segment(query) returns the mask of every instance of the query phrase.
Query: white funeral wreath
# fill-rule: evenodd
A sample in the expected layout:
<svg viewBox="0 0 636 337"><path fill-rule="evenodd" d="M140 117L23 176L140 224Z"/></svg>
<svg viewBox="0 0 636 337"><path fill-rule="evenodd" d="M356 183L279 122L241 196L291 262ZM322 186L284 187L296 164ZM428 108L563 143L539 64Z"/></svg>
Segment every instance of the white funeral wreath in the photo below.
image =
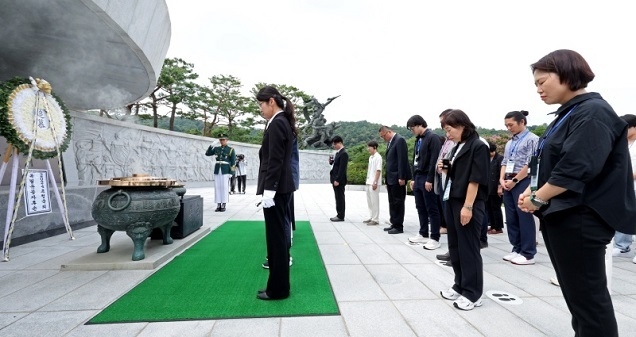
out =
<svg viewBox="0 0 636 337"><path fill-rule="evenodd" d="M60 154L68 147L71 131L70 115L64 106L51 92L51 88L47 81L28 79L16 78L3 83L0 95L0 123L4 125L0 129L0 134L6 138L9 143L18 148L21 153L26 154L32 142L35 142L34 146L33 157L40 159L47 159L57 156L59 147Z"/></svg>

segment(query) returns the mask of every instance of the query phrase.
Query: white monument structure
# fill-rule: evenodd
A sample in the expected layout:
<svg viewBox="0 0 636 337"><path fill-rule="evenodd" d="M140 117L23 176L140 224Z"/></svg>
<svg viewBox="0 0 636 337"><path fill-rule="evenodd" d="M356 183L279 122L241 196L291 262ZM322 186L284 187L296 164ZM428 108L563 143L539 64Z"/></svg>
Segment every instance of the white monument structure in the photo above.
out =
<svg viewBox="0 0 636 337"><path fill-rule="evenodd" d="M68 108L80 114L84 110L117 108L146 97L155 87L170 43L171 25L166 2L161 0L139 0L135 1L117 0L22 0L3 3L0 18L3 27L0 31L0 83L15 78L41 78L50 83L54 92ZM91 221L90 206L96 192L96 186L90 188L69 188L67 198L70 219L66 220L59 201L53 203L54 212L26 218L22 207L13 218L19 222L12 234L17 244L21 238L35 239L65 231L64 225L69 222L77 224ZM50 162L25 157L27 153L19 153L20 162L1 173L0 200L0 219L4 219L10 211L4 206L14 203L10 195L15 195L15 179L8 179L10 175L16 176L16 168L48 168ZM5 154L3 158L4 168L9 160L18 156L4 137L0 137L0 151ZM47 175L62 187L58 159L55 159L54 173ZM63 166L71 168L76 164L67 159L67 150L62 158Z"/></svg>

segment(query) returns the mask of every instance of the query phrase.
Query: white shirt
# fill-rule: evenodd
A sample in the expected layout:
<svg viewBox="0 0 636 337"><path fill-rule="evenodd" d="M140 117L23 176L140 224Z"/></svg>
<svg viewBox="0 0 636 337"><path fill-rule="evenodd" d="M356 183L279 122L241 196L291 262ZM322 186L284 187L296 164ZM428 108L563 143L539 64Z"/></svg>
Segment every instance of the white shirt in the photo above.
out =
<svg viewBox="0 0 636 337"><path fill-rule="evenodd" d="M370 156L369 159L366 182L367 185L371 185L376 182L375 177L377 171L380 171L380 177L377 182L378 186L382 185L381 184L381 178L382 164L383 160L380 154L376 152L375 154Z"/></svg>
<svg viewBox="0 0 636 337"><path fill-rule="evenodd" d="M281 110L277 112L268 120L267 121L265 128L266 131L269 126L270 121L274 119L277 115L283 112L282 110Z"/></svg>

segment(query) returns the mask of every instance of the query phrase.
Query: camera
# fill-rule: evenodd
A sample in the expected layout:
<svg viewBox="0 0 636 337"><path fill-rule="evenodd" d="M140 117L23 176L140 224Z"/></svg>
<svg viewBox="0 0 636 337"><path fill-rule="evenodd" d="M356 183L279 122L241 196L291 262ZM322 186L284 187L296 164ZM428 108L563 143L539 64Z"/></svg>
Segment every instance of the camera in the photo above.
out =
<svg viewBox="0 0 636 337"><path fill-rule="evenodd" d="M450 159L442 159L442 169L449 170L450 170L451 166L451 164Z"/></svg>
<svg viewBox="0 0 636 337"><path fill-rule="evenodd" d="M245 158L244 154L238 154L237 157L237 161L243 161Z"/></svg>
<svg viewBox="0 0 636 337"><path fill-rule="evenodd" d="M329 163L329 165L333 165L334 159L334 155L332 154L330 154L328 159Z"/></svg>

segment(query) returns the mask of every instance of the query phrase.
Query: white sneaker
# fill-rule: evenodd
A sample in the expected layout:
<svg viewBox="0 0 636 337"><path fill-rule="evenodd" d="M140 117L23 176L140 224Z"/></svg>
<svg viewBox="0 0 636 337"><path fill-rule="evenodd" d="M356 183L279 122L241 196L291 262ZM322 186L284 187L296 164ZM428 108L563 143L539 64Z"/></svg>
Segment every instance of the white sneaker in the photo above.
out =
<svg viewBox="0 0 636 337"><path fill-rule="evenodd" d="M552 284L560 287L560 284L556 276L554 276L550 278L550 283L552 283Z"/></svg>
<svg viewBox="0 0 636 337"><path fill-rule="evenodd" d="M631 261L636 264L636 255L633 260Z"/></svg>
<svg viewBox="0 0 636 337"><path fill-rule="evenodd" d="M613 248L612 255L613 257L626 256L630 251L629 247L627 250L622 250L619 248Z"/></svg>
<svg viewBox="0 0 636 337"><path fill-rule="evenodd" d="M439 242L435 240L431 239L429 240L424 245L424 249L430 250L434 250L439 248L441 246Z"/></svg>
<svg viewBox="0 0 636 337"><path fill-rule="evenodd" d="M412 243L416 243L425 244L429 239L424 237L420 234L418 234L418 235L414 237L411 237L407 240Z"/></svg>
<svg viewBox="0 0 636 337"><path fill-rule="evenodd" d="M445 299L450 300L455 300L463 296L461 296L461 295L454 290L452 286L447 290L445 292L444 290L440 291L440 295Z"/></svg>
<svg viewBox="0 0 636 337"><path fill-rule="evenodd" d="M457 300L454 301L453 306L461 310L468 311L474 309L475 307L479 307L483 304L480 298L476 302L472 302L464 296L460 296Z"/></svg>
<svg viewBox="0 0 636 337"><path fill-rule="evenodd" d="M511 252L503 257L503 260L508 261L510 261L515 258L519 256L520 255L516 252Z"/></svg>
<svg viewBox="0 0 636 337"><path fill-rule="evenodd" d="M293 264L293 259L290 255L289 262L289 266L292 266Z"/></svg>
<svg viewBox="0 0 636 337"><path fill-rule="evenodd" d="M534 258L528 259L525 257L521 255L518 255L518 256L510 260L511 263L518 265L531 265L535 264L535 262Z"/></svg>

